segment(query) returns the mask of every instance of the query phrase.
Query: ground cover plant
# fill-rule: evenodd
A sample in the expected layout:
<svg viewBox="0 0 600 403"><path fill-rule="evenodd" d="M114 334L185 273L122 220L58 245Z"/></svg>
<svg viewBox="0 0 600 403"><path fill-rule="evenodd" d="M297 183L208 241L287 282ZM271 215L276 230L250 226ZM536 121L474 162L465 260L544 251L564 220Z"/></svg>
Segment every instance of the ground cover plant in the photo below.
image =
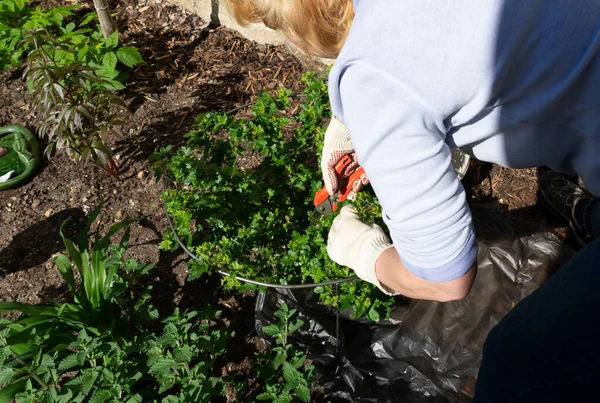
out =
<svg viewBox="0 0 600 403"><path fill-rule="evenodd" d="M320 77L309 73L302 79L306 87L301 103L293 114L289 112L291 101L289 90L280 89L275 96L263 93L252 108L252 117L237 117L223 113L210 113L199 116L194 130L187 134L188 144L177 151L166 147L153 157L157 173L166 175L171 187L163 195L168 212L173 217L177 234L201 260L190 262L190 279L219 268L243 277L279 284L307 283L346 278L354 274L348 268L340 267L328 258L326 247L327 234L333 215L317 223L311 221L313 194L323 186L317 161L326 121L330 116L326 82ZM366 317L375 321L386 315L393 300L366 282L356 281L341 284L339 297L331 287L318 287L323 303L345 309L350 308L354 317ZM244 289L246 285L228 276L223 280L226 287ZM175 248L178 243L167 233L162 245L166 249ZM365 193L364 205L374 205L376 201L373 195Z"/></svg>
<svg viewBox="0 0 600 403"><path fill-rule="evenodd" d="M314 379L314 366L306 364L306 355L292 347L287 337L302 325L301 321L291 322L295 311L283 305L275 314L281 321L263 328L263 332L273 339L273 348L258 352L251 365L260 380L259 386L249 390L245 380L235 379L236 372L223 376L220 367L229 342L235 333L219 322L221 312L209 305L197 310L182 313L177 307L169 317L160 318L150 299L151 287L143 286L143 279L154 266L125 257L129 247L129 228L133 220L125 220L111 226L105 234L94 233L91 240L88 234L101 209L101 205L90 214L86 225L76 240L70 240L60 231L67 253L55 255L55 264L72 294L71 302L36 305L12 302L0 302L0 313L21 313L17 319L0 318L0 403L7 403L15 399L16 403L45 402L51 403L78 402L98 403L107 402L161 402L165 403L210 402L216 397L224 397L228 388L235 390L236 397L245 401L266 400L290 403L294 398L310 402L310 384ZM121 231L123 235L118 243L111 243L111 237Z"/></svg>

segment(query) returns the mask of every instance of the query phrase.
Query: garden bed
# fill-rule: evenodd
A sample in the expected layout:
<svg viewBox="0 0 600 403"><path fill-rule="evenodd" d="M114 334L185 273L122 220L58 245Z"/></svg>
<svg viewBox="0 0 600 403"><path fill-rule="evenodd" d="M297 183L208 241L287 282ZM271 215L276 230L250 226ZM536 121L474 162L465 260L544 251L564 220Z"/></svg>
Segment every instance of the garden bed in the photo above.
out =
<svg viewBox="0 0 600 403"><path fill-rule="evenodd" d="M154 1L143 1L136 4L120 2L114 7L122 43L138 47L146 63L134 69L123 93L127 106L123 139L112 139L118 150L117 159L124 171L114 178L94 166L83 167L59 153L51 162L44 160L38 175L26 186L0 193L0 301L16 301L32 303L63 300L68 291L52 262L52 256L63 250L58 230L65 218L74 217L66 228L67 235L72 236L83 227L86 215L104 198L106 202L99 226L104 229L126 217L145 217L131 228L132 257L157 264L149 280L154 286L155 303L161 313L170 313L175 306L196 309L210 302L221 307L225 321L236 330L236 341L229 350L223 373L248 369L248 359L259 343L254 332L253 310L254 299L251 291L243 295L221 290L219 276L204 276L202 280L186 283L186 255L179 251L160 251L157 247L168 228L160 196L164 186L155 180L147 159L152 153L167 145L180 146L198 114L207 111L223 111L252 101L261 90L273 91L282 86L296 92L301 90L300 77L306 68L286 51L285 47L259 46L223 29L212 29L197 17L174 6ZM569 233L542 207L537 206L537 178L535 170L510 170L474 161L464 181L471 202L490 204L496 209L541 222L546 229L555 229L570 240ZM0 73L0 126L20 124L33 130L35 123L26 86L19 69L12 68Z"/></svg>

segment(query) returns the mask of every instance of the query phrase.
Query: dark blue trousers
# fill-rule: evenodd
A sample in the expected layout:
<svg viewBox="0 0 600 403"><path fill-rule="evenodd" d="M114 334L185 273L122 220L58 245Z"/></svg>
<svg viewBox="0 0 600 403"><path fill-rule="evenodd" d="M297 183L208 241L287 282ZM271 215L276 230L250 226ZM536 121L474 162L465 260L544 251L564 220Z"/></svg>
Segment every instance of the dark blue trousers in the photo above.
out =
<svg viewBox="0 0 600 403"><path fill-rule="evenodd" d="M600 236L586 246L552 277L537 290L518 304L490 333L484 346L483 359L476 386L474 402L600 402ZM600 200L596 199L585 209L586 228L600 231Z"/></svg>

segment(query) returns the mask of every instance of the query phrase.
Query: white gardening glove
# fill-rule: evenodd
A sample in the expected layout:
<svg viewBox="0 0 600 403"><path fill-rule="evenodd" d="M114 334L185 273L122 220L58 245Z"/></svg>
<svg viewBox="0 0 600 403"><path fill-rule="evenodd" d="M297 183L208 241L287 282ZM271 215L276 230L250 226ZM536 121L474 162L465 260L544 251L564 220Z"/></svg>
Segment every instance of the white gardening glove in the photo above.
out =
<svg viewBox="0 0 600 403"><path fill-rule="evenodd" d="M335 219L329 233L327 248L330 259L343 266L350 267L360 279L375 285L387 295L397 295L381 284L377 278L375 268L376 261L383 251L393 247L389 239L380 226L375 224L371 225L365 224L360 220L352 206L346 205L341 209L340 213Z"/></svg>
<svg viewBox="0 0 600 403"><path fill-rule="evenodd" d="M351 141L349 133L345 126L337 119L333 117L325 133L323 149L321 159L321 167L323 178L327 192L331 195L339 190L339 180L338 175L335 170L335 166L342 157L348 154L352 158L352 162L347 166L341 174L342 179L350 176L359 166L354 147ZM358 191L362 185L369 183L367 176L363 175L360 181L355 182L355 186L347 197L350 200L354 200Z"/></svg>

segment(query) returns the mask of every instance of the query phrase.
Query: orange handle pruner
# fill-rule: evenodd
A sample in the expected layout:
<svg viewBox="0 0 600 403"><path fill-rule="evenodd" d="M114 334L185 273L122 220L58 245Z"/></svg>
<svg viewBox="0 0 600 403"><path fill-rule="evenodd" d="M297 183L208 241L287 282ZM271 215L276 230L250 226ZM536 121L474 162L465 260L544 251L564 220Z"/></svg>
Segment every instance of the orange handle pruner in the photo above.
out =
<svg viewBox="0 0 600 403"><path fill-rule="evenodd" d="M337 210L337 202L342 202L347 200L348 195L353 189L357 181L361 181L364 171L363 167L358 167L348 178L343 180L338 191L334 195L329 195L325 186L320 190L315 193L314 200L315 210L313 216L320 216L322 217L332 212ZM348 154L339 159L334 168L340 178L345 169L352 161L352 157Z"/></svg>

